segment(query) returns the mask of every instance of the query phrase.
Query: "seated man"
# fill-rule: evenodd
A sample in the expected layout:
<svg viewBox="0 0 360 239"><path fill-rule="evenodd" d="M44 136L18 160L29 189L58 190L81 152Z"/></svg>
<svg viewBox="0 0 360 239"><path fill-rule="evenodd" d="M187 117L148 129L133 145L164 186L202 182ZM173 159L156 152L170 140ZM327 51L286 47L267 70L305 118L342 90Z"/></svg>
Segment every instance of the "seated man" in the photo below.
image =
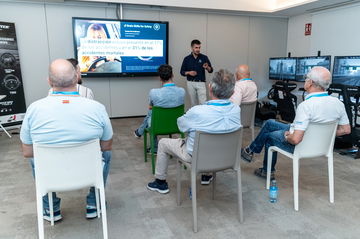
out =
<svg viewBox="0 0 360 239"><path fill-rule="evenodd" d="M145 129L149 127L151 123L152 107L156 106L164 108L171 108L179 106L184 104L185 93L184 89L175 85L173 81L173 75L172 66L164 64L159 67L158 70L160 81L162 85L162 88L152 89L149 94L149 108L147 116L144 118L143 122L139 128L134 131L135 137L140 138L144 133ZM157 140L155 143L155 150L157 147Z"/></svg>
<svg viewBox="0 0 360 239"><path fill-rule="evenodd" d="M305 132L310 122L324 123L336 120L338 120L337 136L345 135L350 133L350 127L349 122L344 105L338 98L330 96L326 91L331 83L331 74L325 67L315 67L307 74L304 87L308 94L304 102L299 105L296 111L296 115L294 121L291 125L278 122L274 120L269 120L265 122L259 134L252 143L241 152L242 159L248 162L251 162L253 158L253 153L260 153L263 147L265 146L265 151L263 163L263 167L254 171L255 175L266 178L268 148L271 146L276 146L288 152L293 153L295 145L299 144L302 140ZM277 155L274 151L271 169L271 177L274 178L275 165L276 163Z"/></svg>
<svg viewBox="0 0 360 239"><path fill-rule="evenodd" d="M89 98L90 99L94 99L94 95L91 89L82 85L82 81L80 69L79 65L77 60L73 58L68 58L70 59L67 59L73 66L76 70L77 76L77 83L76 88L79 93L81 97ZM49 94L52 94L53 89L52 88L49 90Z"/></svg>
<svg viewBox="0 0 360 239"><path fill-rule="evenodd" d="M50 64L48 82L53 88L52 94L31 104L27 110L21 129L20 137L23 144L23 153L25 158L30 158L34 176L34 174L33 143L48 144L69 144L85 142L90 140L99 138L103 157L104 165L103 171L105 183L108 175L111 157L112 137L113 133L111 123L105 108L103 105L97 102L80 96L76 89L77 79L77 74L75 69L70 62L64 59L57 59ZM90 188L90 191L87 197L86 218L93 218L97 217L95 193L94 188ZM61 219L60 208L60 199L53 192L53 198L54 220L57 221ZM49 206L47 195L43 197L44 213L44 219L50 221Z"/></svg>
<svg viewBox="0 0 360 239"><path fill-rule="evenodd" d="M181 132L188 132L188 137L186 141L180 138L176 139L164 138L159 141L159 147L157 156L155 176L155 181L151 182L147 185L148 189L164 194L169 192L168 185L166 181L168 163L170 156L178 157L187 162L191 162L191 156L193 149L195 131L202 131L210 133L223 133L232 132L240 128L241 124L240 117L240 108L236 105L233 104L228 100L233 93L235 82L233 74L232 74L226 70L221 70L215 73L213 78L208 86L211 100L202 105L193 106L184 116L178 118L178 125Z"/></svg>
<svg viewBox="0 0 360 239"><path fill-rule="evenodd" d="M235 93L231 96L230 101L237 105L241 105L242 102L246 103L247 102L252 102L257 100L257 87L254 81L250 78L250 74L248 65L239 65L236 70L236 82L234 92Z"/></svg>

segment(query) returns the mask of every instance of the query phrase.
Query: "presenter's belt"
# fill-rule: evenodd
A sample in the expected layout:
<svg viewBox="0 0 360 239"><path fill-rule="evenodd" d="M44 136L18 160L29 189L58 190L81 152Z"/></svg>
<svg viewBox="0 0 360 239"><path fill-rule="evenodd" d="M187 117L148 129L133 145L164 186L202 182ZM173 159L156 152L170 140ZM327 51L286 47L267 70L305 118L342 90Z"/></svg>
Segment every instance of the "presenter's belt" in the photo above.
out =
<svg viewBox="0 0 360 239"><path fill-rule="evenodd" d="M187 81L196 82L205 82L205 80L193 79L187 79Z"/></svg>

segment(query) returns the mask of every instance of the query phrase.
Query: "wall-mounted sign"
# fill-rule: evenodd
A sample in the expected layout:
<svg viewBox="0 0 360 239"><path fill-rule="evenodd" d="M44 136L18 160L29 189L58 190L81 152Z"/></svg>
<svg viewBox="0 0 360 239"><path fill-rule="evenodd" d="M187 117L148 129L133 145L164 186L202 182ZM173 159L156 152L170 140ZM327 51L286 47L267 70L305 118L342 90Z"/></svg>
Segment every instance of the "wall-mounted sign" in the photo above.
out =
<svg viewBox="0 0 360 239"><path fill-rule="evenodd" d="M307 36L311 35L312 25L312 23L308 23L306 24L305 25L305 36Z"/></svg>
<svg viewBox="0 0 360 239"><path fill-rule="evenodd" d="M21 124L25 114L26 108L21 73L16 34L14 23L0 22L0 123L4 126L9 126L19 124Z"/></svg>

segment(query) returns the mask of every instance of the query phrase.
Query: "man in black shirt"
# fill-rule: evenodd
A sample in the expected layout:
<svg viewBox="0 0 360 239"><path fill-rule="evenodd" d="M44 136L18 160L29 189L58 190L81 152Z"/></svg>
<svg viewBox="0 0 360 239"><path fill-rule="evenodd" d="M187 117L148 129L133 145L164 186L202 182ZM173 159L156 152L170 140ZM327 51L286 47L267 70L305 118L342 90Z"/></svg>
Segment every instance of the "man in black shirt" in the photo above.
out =
<svg viewBox="0 0 360 239"><path fill-rule="evenodd" d="M206 100L206 88L205 81L206 83L205 72L206 69L209 73L213 73L213 69L209 60L207 56L200 53L201 43L199 40L192 40L191 45L192 51L190 55L186 56L183 61L180 72L182 76L187 76L187 86L188 92L190 96L192 106L196 105L197 100L199 104L203 104Z"/></svg>

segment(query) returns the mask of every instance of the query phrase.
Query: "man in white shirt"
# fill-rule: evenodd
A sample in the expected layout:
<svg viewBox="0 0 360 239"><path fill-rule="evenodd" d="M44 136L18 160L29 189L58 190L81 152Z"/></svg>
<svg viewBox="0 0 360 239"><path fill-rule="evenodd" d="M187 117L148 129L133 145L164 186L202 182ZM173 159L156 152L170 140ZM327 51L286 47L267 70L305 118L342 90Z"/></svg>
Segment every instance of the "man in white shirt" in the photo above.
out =
<svg viewBox="0 0 360 239"><path fill-rule="evenodd" d="M254 171L255 175L266 178L267 158L268 148L271 146L276 146L286 151L291 153L294 151L294 147L302 141L304 134L310 122L323 123L338 120L338 127L336 133L337 136L345 135L350 133L350 129L349 120L346 113L344 105L338 98L330 96L326 91L331 83L331 73L325 67L314 67L307 75L305 82L304 88L308 94L304 102L299 105L296 111L296 115L294 121L291 125L278 122L274 120L269 120L265 122L259 134L253 142L241 152L242 159L251 163L254 153L260 153L263 147L265 146L265 152L264 156L263 167ZM274 178L274 174L277 154L274 152L271 170L271 177Z"/></svg>
<svg viewBox="0 0 360 239"><path fill-rule="evenodd" d="M257 100L257 87L255 83L250 77L250 73L248 65L239 65L236 70L236 80L237 80L235 84L234 94L231 96L230 101L237 105L241 105L242 102L246 103L247 102L252 102Z"/></svg>
<svg viewBox="0 0 360 239"><path fill-rule="evenodd" d="M82 85L82 81L80 69L79 65L77 60L73 58L68 58L70 59L67 59L73 66L76 70L77 78L77 83L76 88L78 93L79 91L80 96L83 97L90 99L94 99L94 95L91 89ZM49 94L52 94L53 89L52 88L49 90Z"/></svg>

